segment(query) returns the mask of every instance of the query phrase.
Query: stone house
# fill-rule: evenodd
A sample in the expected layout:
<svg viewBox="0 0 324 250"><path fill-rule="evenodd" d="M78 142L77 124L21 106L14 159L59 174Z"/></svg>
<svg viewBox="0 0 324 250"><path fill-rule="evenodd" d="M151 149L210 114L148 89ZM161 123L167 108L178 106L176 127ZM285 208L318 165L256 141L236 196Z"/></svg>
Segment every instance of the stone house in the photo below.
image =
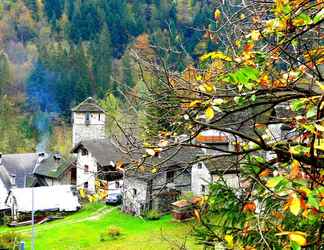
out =
<svg viewBox="0 0 324 250"><path fill-rule="evenodd" d="M194 148L182 147L181 149L173 148L167 151L162 151L159 156L154 158L151 162L147 162L147 165L142 169L134 169L134 166L129 166L125 171L123 193L123 201L122 210L126 212L138 215L142 215L148 210L153 209L165 212L170 210L170 204L178 199L180 195L191 191L191 165L187 163L196 158L200 151ZM158 169L155 174L154 166L158 166Z"/></svg>

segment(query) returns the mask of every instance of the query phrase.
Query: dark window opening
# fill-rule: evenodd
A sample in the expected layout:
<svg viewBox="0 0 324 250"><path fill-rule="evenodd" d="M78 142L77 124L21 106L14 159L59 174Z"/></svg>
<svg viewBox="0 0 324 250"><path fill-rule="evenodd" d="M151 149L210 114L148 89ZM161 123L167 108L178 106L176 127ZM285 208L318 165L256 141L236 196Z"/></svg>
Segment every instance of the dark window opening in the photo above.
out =
<svg viewBox="0 0 324 250"><path fill-rule="evenodd" d="M90 112L86 112L85 115L85 123L88 124L90 123Z"/></svg>
<svg viewBox="0 0 324 250"><path fill-rule="evenodd" d="M84 167L84 172L87 173L89 172L89 167L90 166L86 165Z"/></svg>
<svg viewBox="0 0 324 250"><path fill-rule="evenodd" d="M136 196L137 194L137 189L134 188L133 191L133 195Z"/></svg>
<svg viewBox="0 0 324 250"><path fill-rule="evenodd" d="M201 185L201 192L204 193L206 192L206 185Z"/></svg>
<svg viewBox="0 0 324 250"><path fill-rule="evenodd" d="M198 169L202 169L202 165L203 166L201 162L200 161L197 165Z"/></svg>
<svg viewBox="0 0 324 250"><path fill-rule="evenodd" d="M88 182L85 182L84 184L84 188L86 188L87 189L89 185Z"/></svg>
<svg viewBox="0 0 324 250"><path fill-rule="evenodd" d="M84 155L88 155L88 153L87 149L82 149L82 153L83 157Z"/></svg>
<svg viewBox="0 0 324 250"><path fill-rule="evenodd" d="M172 182L173 182L175 173L174 171L168 171L166 176L167 182L167 183Z"/></svg>
<svg viewBox="0 0 324 250"><path fill-rule="evenodd" d="M117 180L115 183L115 188L120 188L120 184Z"/></svg>
<svg viewBox="0 0 324 250"><path fill-rule="evenodd" d="M100 112L98 115L98 118L99 122L101 117L100 116Z"/></svg>

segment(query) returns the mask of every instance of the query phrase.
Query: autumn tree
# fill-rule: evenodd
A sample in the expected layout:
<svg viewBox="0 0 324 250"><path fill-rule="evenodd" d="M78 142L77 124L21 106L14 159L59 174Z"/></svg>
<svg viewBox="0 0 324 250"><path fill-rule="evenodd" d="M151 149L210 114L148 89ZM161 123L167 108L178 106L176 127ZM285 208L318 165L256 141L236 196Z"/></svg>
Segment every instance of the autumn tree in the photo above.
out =
<svg viewBox="0 0 324 250"><path fill-rule="evenodd" d="M146 90L150 96L159 97L147 100L150 109L178 110L180 112L163 112L163 121L172 121L171 125L159 131L151 130L150 142L143 145L148 149L146 157L155 157L162 151L174 147L198 147L221 152L221 154L207 154L197 159L189 160L187 164L234 155L236 160L224 168L229 169L233 166L239 170L239 188L228 186L221 176L227 172L221 172L219 181L210 184L209 195L203 199L195 214L200 224L196 232L198 240L208 248L214 249L218 246L230 249L319 249L323 246L324 178L323 140L324 127L323 64L324 48L321 39L321 31L324 18L323 6L321 2L277 0L273 3L248 4L242 1L240 6L227 3L216 6L211 24L204 30L205 37L217 45L218 49L200 54L199 60L189 66L182 72L177 72L161 58L148 61L135 52L135 57L142 66L142 71L155 76L155 85L150 85ZM195 139L203 130L219 130L232 136L235 150L225 150L215 146L202 145ZM177 137L180 131L188 136L186 140L171 140ZM146 117L153 122L162 115L158 113ZM143 161L138 161L138 167L143 169ZM143 96L138 96L139 101L143 102Z"/></svg>

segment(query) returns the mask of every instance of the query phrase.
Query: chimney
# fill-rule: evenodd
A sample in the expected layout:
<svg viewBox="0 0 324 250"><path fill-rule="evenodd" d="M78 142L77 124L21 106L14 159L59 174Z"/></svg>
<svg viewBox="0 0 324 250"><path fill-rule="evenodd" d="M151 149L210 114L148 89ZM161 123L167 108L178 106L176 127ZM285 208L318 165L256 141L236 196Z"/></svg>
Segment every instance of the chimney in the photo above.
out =
<svg viewBox="0 0 324 250"><path fill-rule="evenodd" d="M63 158L62 157L60 153L55 153L53 156L54 160L58 162L59 161Z"/></svg>
<svg viewBox="0 0 324 250"><path fill-rule="evenodd" d="M38 158L37 162L39 163L43 161L45 158L45 152L39 152L38 154Z"/></svg>

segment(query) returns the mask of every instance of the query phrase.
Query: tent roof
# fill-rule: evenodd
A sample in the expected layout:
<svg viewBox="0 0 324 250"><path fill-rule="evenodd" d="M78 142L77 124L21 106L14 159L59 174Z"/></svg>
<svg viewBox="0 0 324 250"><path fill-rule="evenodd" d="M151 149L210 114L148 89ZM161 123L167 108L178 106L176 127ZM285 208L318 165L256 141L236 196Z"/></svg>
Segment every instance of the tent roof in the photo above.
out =
<svg viewBox="0 0 324 250"><path fill-rule="evenodd" d="M69 185L60 185L56 186L52 186L29 188L16 188L12 189L9 195L15 197L18 212L31 212L32 208L32 195L34 195L34 207L35 211L57 210L64 211L75 211L80 206L77 195L74 195L73 186ZM11 203L7 205L12 205Z"/></svg>

